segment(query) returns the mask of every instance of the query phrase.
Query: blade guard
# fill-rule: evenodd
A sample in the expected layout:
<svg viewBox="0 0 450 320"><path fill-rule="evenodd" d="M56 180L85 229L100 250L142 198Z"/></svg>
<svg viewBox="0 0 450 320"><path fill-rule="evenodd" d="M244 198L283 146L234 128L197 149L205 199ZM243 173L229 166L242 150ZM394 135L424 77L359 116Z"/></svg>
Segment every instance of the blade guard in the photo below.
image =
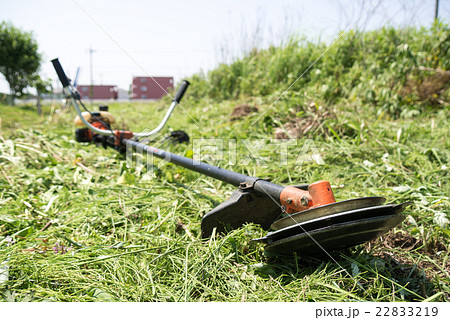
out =
<svg viewBox="0 0 450 320"><path fill-rule="evenodd" d="M271 223L279 217L281 213L280 205L269 197L260 195L251 190L242 190L240 189L233 192L230 198L206 214L203 218L201 224L201 230L202 238L207 238L211 236L214 228L216 228L216 233L223 233L238 228L247 223L255 223L260 225L264 229L269 229Z"/></svg>

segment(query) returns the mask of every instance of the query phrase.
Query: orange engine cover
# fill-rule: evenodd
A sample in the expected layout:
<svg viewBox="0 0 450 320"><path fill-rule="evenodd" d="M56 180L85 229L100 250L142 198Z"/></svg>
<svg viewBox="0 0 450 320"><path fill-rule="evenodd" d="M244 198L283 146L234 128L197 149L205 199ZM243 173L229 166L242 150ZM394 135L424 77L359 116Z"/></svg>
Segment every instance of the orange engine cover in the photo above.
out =
<svg viewBox="0 0 450 320"><path fill-rule="evenodd" d="M311 184L308 187L308 191L303 190L293 187L289 186L284 188L280 196L280 200L281 204L285 207L286 213L291 214L312 208L336 202L330 183L322 180Z"/></svg>

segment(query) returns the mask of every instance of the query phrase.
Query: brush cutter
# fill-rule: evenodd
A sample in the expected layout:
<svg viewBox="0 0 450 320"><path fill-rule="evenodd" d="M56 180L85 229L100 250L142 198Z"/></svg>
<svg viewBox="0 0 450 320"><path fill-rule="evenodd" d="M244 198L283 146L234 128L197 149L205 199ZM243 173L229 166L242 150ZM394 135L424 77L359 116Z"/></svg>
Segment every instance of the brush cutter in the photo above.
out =
<svg viewBox="0 0 450 320"><path fill-rule="evenodd" d="M233 193L230 198L203 216L201 224L201 234L204 239L218 233L224 233L250 223L258 224L265 230L272 230L265 237L253 240L266 243L265 252L269 255L291 254L295 252L299 255L318 255L353 246L376 238L402 222L405 216L401 214L408 203L383 205L386 200L382 197L369 197L336 202L330 183L326 181L319 181L309 184L290 186L282 186L260 178L248 176L185 157L139 142L139 138L153 136L163 128L175 107L181 100L189 85L188 81L183 81L161 123L153 131L135 133L128 131L110 129L115 120L105 107L96 113L88 111L81 102L80 95L67 78L58 60L54 58L52 62L65 91L73 101L74 107L78 115L75 121L77 125L84 125L83 129L78 129L76 135L78 141L95 143L114 148L119 151L130 150L146 153L238 187ZM85 108L86 112L81 112L78 102Z"/></svg>

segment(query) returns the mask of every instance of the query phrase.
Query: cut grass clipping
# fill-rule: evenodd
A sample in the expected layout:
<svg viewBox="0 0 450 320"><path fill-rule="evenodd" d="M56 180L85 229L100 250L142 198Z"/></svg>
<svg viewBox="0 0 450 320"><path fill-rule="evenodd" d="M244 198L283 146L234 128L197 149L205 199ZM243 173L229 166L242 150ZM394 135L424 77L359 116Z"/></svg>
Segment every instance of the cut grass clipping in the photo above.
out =
<svg viewBox="0 0 450 320"><path fill-rule="evenodd" d="M288 66L301 66L296 59L307 65L308 51L321 52L321 45L291 43L285 48L255 51L255 59L240 59L230 66L221 66L204 79L194 78L183 105L192 118L178 108L164 130L185 130L194 139L223 139L222 159L216 150L202 149L204 161L248 175L266 178L283 185L306 183L324 179L332 183L337 201L370 196L385 196L388 203L413 202L403 223L375 241L343 251L335 260L299 257L295 255L269 259L263 255L263 245L249 241L266 233L257 226L249 224L224 236L215 236L204 242L199 237L201 216L223 201L234 191L232 186L171 164L150 171L144 166L127 165L126 160L116 152L74 142L73 110L61 111L59 105L45 106L40 118L32 105L12 107L0 104L0 299L6 301L448 301L450 289L449 246L449 138L448 80L433 97L423 98L418 90L400 91L419 81L422 74L448 69L448 26L436 25L430 30L380 30L364 34L350 33L321 64L323 74L314 70L273 107L268 108L279 94L273 90L287 88L274 77ZM122 125L137 131L156 126L168 105L166 99L157 103L111 103L110 111ZM165 145L176 154L193 156L194 144ZM229 89L223 73L229 69L240 79L239 88ZM247 147L258 139L266 141L255 158L250 156ZM288 154L285 164L279 166L281 142L285 142ZM240 73L238 66L253 68L251 61L258 61L254 72ZM291 82L300 72L288 70L284 81ZM270 66L270 82L264 83L264 66ZM420 64L429 69L413 71ZM345 49L361 54L348 56ZM398 77L408 74L402 83Z"/></svg>
<svg viewBox="0 0 450 320"><path fill-rule="evenodd" d="M281 184L329 179L334 184L337 201L364 196L386 196L389 202L414 201L414 207L407 211L408 218L402 225L375 241L343 252L337 262L295 256L269 259L263 255L263 246L249 241L266 233L255 225L248 225L225 236L216 236L205 242L199 238L201 216L228 197L234 188L220 182L173 165L167 164L155 173L126 166L126 160L113 151L75 143L69 113L53 114L51 109L39 119L29 107L14 107L17 115L9 114L8 127L3 126L0 138L0 220L0 289L4 300L64 301L398 301L447 300L449 291L448 154L445 135L448 125L444 110L407 120L385 121L369 118L352 119L362 130L353 137L341 135L339 140L332 135L319 135L314 141L325 164L305 160L300 169L292 163L280 168L275 161L252 161L247 165L228 166L234 170L271 179ZM186 125L186 116L179 111L170 122L174 129L185 128L193 138L205 136L231 137L232 127ZM119 115L127 110L125 119L139 117L145 123L156 122L163 109L158 105L137 105L113 104L110 111ZM227 123L232 110L225 104L217 106L215 122ZM170 146L175 153L190 154L193 145ZM263 127L248 132L247 138L254 139L264 135ZM36 125L17 125L23 117L34 117ZM233 126L244 127L250 125L251 117L233 122ZM261 149L261 156L275 159L279 155ZM299 152L301 139L299 145L288 147L292 153ZM238 143L238 154L247 154L245 148ZM192 111L200 113L205 106L200 103ZM1 106L2 115L13 107ZM226 168L228 160L220 162Z"/></svg>

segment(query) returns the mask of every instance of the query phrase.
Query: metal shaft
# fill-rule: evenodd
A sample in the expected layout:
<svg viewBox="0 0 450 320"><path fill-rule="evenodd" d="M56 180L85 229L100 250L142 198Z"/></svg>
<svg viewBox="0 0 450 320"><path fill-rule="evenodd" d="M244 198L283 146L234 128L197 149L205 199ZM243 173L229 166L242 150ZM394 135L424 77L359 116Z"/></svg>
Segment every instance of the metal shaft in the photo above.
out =
<svg viewBox="0 0 450 320"><path fill-rule="evenodd" d="M278 202L280 202L280 194L285 187L263 180L258 180L257 178L238 173L202 162L178 155L172 153L167 151L143 144L134 140L124 139L122 141L126 146L128 150L133 149L139 152L145 152L153 155L156 157L181 166L194 171L204 174L208 176L239 187L243 183L248 182L253 179L256 180L253 187L256 192L269 196Z"/></svg>

